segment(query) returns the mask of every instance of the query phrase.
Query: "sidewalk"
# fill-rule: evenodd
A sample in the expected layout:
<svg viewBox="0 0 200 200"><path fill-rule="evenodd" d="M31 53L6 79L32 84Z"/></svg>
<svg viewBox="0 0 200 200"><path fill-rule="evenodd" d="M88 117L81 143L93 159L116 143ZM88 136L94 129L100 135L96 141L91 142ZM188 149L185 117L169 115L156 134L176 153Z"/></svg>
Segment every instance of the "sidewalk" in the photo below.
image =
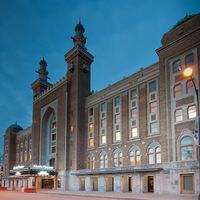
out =
<svg viewBox="0 0 200 200"><path fill-rule="evenodd" d="M46 193L50 194L51 193L67 195L82 196L106 198L125 199L129 199L148 200L167 200L171 199L176 200L198 200L198 195L193 195L195 194L189 195L191 194L169 195L164 195L149 193L142 194L124 193L120 193L108 192L104 193L98 192L94 192L76 191L69 191L51 190L37 190L38 193Z"/></svg>

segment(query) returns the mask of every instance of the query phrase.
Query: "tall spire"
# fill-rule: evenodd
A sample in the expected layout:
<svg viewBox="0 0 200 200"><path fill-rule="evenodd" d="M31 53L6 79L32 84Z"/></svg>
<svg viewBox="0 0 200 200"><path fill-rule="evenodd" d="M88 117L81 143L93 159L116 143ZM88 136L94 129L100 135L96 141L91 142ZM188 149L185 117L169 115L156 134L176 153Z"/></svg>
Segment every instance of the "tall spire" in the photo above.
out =
<svg viewBox="0 0 200 200"><path fill-rule="evenodd" d="M75 27L75 31L76 33L74 37L70 37L73 39L74 45L75 46L78 44L83 47L85 48L86 39L88 39L83 35L85 31L85 30L82 24L81 25L81 21L79 17L79 22Z"/></svg>
<svg viewBox="0 0 200 200"><path fill-rule="evenodd" d="M35 71L39 74L39 78L43 79L43 80L47 81L48 71L46 70L47 64L45 60L44 61L44 56L43 59L39 62L40 68L37 70L39 71Z"/></svg>

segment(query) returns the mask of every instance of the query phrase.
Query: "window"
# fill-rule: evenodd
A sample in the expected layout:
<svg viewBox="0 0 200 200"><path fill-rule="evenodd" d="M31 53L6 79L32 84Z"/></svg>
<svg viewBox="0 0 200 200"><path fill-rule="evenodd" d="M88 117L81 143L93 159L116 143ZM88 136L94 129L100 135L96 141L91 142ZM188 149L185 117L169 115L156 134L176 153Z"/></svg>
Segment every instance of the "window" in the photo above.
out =
<svg viewBox="0 0 200 200"><path fill-rule="evenodd" d="M151 123L150 126L150 132L152 133L156 133L157 131L157 122L153 123Z"/></svg>
<svg viewBox="0 0 200 200"><path fill-rule="evenodd" d="M181 62L182 61L178 60L174 62L173 65L173 73L177 73L177 72L181 71Z"/></svg>
<svg viewBox="0 0 200 200"><path fill-rule="evenodd" d="M106 119L102 119L101 122L101 128L105 128L106 126Z"/></svg>
<svg viewBox="0 0 200 200"><path fill-rule="evenodd" d="M54 145L52 148L52 154L55 153L56 153L56 147Z"/></svg>
<svg viewBox="0 0 200 200"><path fill-rule="evenodd" d="M106 135L102 135L104 136L101 136L101 144L106 144Z"/></svg>
<svg viewBox="0 0 200 200"><path fill-rule="evenodd" d="M186 92L189 93L195 92L195 88L191 80L189 80L188 82L187 80L186 87Z"/></svg>
<svg viewBox="0 0 200 200"><path fill-rule="evenodd" d="M56 139L56 134L53 134L52 137L52 141L55 141Z"/></svg>
<svg viewBox="0 0 200 200"><path fill-rule="evenodd" d="M185 65L188 67L192 66L193 64L194 66L194 54L189 54L191 55L186 56L185 61Z"/></svg>
<svg viewBox="0 0 200 200"><path fill-rule="evenodd" d="M116 132L115 133L115 141L120 141L121 139L120 131Z"/></svg>
<svg viewBox="0 0 200 200"><path fill-rule="evenodd" d="M24 157L24 160L27 161L27 151L26 149L24 155L25 153Z"/></svg>
<svg viewBox="0 0 200 200"><path fill-rule="evenodd" d="M117 149L116 151L115 149L114 158L114 167L122 167L123 165L123 159L121 150Z"/></svg>
<svg viewBox="0 0 200 200"><path fill-rule="evenodd" d="M118 115L115 115L115 123L118 123L116 124L120 123L120 114L116 114Z"/></svg>
<svg viewBox="0 0 200 200"><path fill-rule="evenodd" d="M93 138L90 138L89 141L89 147L93 147L94 143L93 145Z"/></svg>
<svg viewBox="0 0 200 200"><path fill-rule="evenodd" d="M135 151L133 150L132 149L129 153L129 161L131 166L136 165L140 165L140 150L139 149Z"/></svg>
<svg viewBox="0 0 200 200"><path fill-rule="evenodd" d="M155 158L155 163L161 163L161 148L160 147L156 147L155 151L155 155L156 159Z"/></svg>
<svg viewBox="0 0 200 200"><path fill-rule="evenodd" d="M148 162L149 164L153 164L154 163L153 160L153 148L149 148L148 151Z"/></svg>
<svg viewBox="0 0 200 200"><path fill-rule="evenodd" d="M157 102L154 102L150 103L150 113L153 113L157 111Z"/></svg>
<svg viewBox="0 0 200 200"><path fill-rule="evenodd" d="M189 106L188 109L188 119L192 119L196 117L196 107L194 104L193 106Z"/></svg>
<svg viewBox="0 0 200 200"><path fill-rule="evenodd" d="M180 150L181 148L181 160L192 160L194 156L192 155L194 155L193 148L193 139L190 137L184 137L181 141Z"/></svg>
<svg viewBox="0 0 200 200"><path fill-rule="evenodd" d="M131 166L135 165L134 164L134 151L130 151L129 154L129 161Z"/></svg>
<svg viewBox="0 0 200 200"><path fill-rule="evenodd" d="M93 114L93 108L90 108L89 111L89 116L92 116Z"/></svg>
<svg viewBox="0 0 200 200"><path fill-rule="evenodd" d="M20 155L20 162L23 162L23 152L21 152Z"/></svg>
<svg viewBox="0 0 200 200"><path fill-rule="evenodd" d="M137 127L133 127L132 129L131 127L131 137L137 137L138 133L137 135Z"/></svg>
<svg viewBox="0 0 200 200"><path fill-rule="evenodd" d="M93 131L93 124L92 122L89 126L89 130L90 132Z"/></svg>
<svg viewBox="0 0 200 200"><path fill-rule="evenodd" d="M137 118L137 109L132 109L131 112L131 118L134 119L132 118Z"/></svg>
<svg viewBox="0 0 200 200"><path fill-rule="evenodd" d="M108 163L107 154L105 152L101 152L100 157L100 168L107 168L108 167Z"/></svg>
<svg viewBox="0 0 200 200"><path fill-rule="evenodd" d="M150 87L149 91L152 92L156 91L156 81L153 82L149 84L151 85L149 85Z"/></svg>
<svg viewBox="0 0 200 200"><path fill-rule="evenodd" d="M183 121L183 110L181 109L179 109L175 111L175 122L178 122Z"/></svg>
<svg viewBox="0 0 200 200"><path fill-rule="evenodd" d="M137 92L138 91L134 90L132 91L131 92L131 100L133 100L137 98Z"/></svg>
<svg viewBox="0 0 200 200"><path fill-rule="evenodd" d="M136 156L136 165L140 165L140 150L136 150L136 154L135 152Z"/></svg>
<svg viewBox="0 0 200 200"><path fill-rule="evenodd" d="M120 97L116 97L115 100L115 106L119 106L120 104Z"/></svg>
<svg viewBox="0 0 200 200"><path fill-rule="evenodd" d="M104 112L106 109L106 104L104 103L102 104L101 105L101 112Z"/></svg>
<svg viewBox="0 0 200 200"><path fill-rule="evenodd" d="M183 85L179 84L175 86L174 87L174 98L176 98L182 96L182 86Z"/></svg>
<svg viewBox="0 0 200 200"><path fill-rule="evenodd" d="M95 167L94 161L94 157L93 154L90 154L88 157L87 161L88 167L88 169L94 169Z"/></svg>
<svg viewBox="0 0 200 200"><path fill-rule="evenodd" d="M56 128L56 122L53 122L52 124L52 128Z"/></svg>

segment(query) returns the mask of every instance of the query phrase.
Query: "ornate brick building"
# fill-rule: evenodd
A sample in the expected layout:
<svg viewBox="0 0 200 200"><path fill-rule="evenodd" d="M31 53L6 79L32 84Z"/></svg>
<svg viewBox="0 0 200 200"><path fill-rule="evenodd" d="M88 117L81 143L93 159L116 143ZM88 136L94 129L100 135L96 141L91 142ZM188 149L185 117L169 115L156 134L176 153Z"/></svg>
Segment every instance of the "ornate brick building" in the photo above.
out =
<svg viewBox="0 0 200 200"><path fill-rule="evenodd" d="M197 111L197 105L196 94L191 79L183 76L184 69L191 66L194 71L192 76L198 90L199 88L200 38L200 14L187 16L162 37L162 46L156 50L159 57L159 62L153 64L98 92L92 94L90 88L91 65L94 57L85 48L84 26L79 22L75 28L76 35L72 37L74 46L65 56L68 68L65 78L53 85L48 82L47 64L44 59L40 61L40 67L38 71L38 79L32 84L33 94L33 122L32 126L24 130L17 124L11 126L7 129L4 140L4 172L3 185L19 187L54 188L65 190L105 191L143 193L147 192L176 194L185 193L200 193L199 166L199 160L198 149L194 142L193 136Z"/></svg>

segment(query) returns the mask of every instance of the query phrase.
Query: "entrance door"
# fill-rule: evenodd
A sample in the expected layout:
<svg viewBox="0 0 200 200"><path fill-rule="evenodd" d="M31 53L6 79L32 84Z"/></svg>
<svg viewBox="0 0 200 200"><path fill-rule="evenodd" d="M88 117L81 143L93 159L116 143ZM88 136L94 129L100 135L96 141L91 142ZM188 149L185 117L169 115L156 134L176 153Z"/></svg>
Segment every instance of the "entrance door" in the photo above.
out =
<svg viewBox="0 0 200 200"><path fill-rule="evenodd" d="M114 177L107 177L106 180L106 191L109 192L113 192L114 190Z"/></svg>
<svg viewBox="0 0 200 200"><path fill-rule="evenodd" d="M93 183L93 191L98 191L98 177L95 177L92 179Z"/></svg>
<svg viewBox="0 0 200 200"><path fill-rule="evenodd" d="M54 187L54 180L52 179L42 179L42 188L51 189Z"/></svg>
<svg viewBox="0 0 200 200"><path fill-rule="evenodd" d="M152 176L148 176L148 192L154 192L154 177Z"/></svg>
<svg viewBox="0 0 200 200"><path fill-rule="evenodd" d="M80 178L80 191L85 191L85 178Z"/></svg>
<svg viewBox="0 0 200 200"><path fill-rule="evenodd" d="M194 174L182 174L181 177L181 193L184 194L194 194L194 189L195 191L194 186Z"/></svg>

